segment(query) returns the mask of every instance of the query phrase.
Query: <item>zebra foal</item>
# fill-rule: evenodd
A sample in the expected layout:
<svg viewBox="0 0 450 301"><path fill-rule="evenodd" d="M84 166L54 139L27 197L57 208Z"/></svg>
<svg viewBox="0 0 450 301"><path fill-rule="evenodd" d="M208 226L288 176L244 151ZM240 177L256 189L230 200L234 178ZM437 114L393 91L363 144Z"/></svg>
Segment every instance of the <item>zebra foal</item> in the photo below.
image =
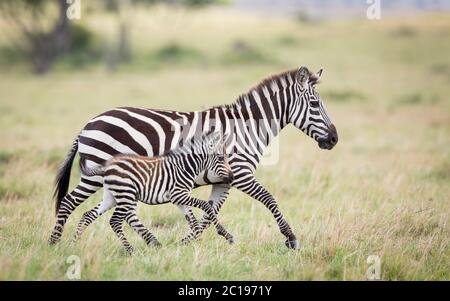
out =
<svg viewBox="0 0 450 301"><path fill-rule="evenodd" d="M91 210L84 213L79 223L74 239L75 241L80 237L87 226L103 213L115 206L115 210L110 220L110 225L124 246L127 253L131 255L134 250L123 233L123 222L126 221L144 240L149 245L159 246L160 242L156 238L139 220L135 211L138 201L153 205L161 204L170 202L179 206L197 207L203 210L211 221L225 237L231 236L217 221L217 214L209 203L191 196L195 178L203 171L208 170L216 177L227 183L231 183L233 179L233 174L226 155L223 141L220 133L214 132L197 139L192 139L182 146L163 156L155 157L148 157L132 155L119 155L106 162L102 167L93 169L86 168L85 164L81 164L83 173L93 176L100 175L104 177L104 190L102 202ZM184 241L199 237L205 225L198 225L195 220L194 231Z"/></svg>

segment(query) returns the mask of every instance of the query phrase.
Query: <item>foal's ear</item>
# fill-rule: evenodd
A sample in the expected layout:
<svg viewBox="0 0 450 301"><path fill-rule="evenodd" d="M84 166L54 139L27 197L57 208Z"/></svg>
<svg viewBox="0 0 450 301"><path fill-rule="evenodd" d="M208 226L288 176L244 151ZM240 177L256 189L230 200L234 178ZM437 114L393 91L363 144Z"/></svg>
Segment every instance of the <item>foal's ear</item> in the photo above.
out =
<svg viewBox="0 0 450 301"><path fill-rule="evenodd" d="M209 144L208 142L208 144L211 150L219 149L218 148L221 144L222 146L222 136L220 132L216 131L213 132L208 135Z"/></svg>
<svg viewBox="0 0 450 301"><path fill-rule="evenodd" d="M307 67L303 66L302 66L298 71L296 75L296 82L303 88L305 88L307 85L311 74Z"/></svg>
<svg viewBox="0 0 450 301"><path fill-rule="evenodd" d="M228 144L229 143L228 140L229 139L231 135L229 134L224 133L222 136L222 137L221 141L222 145L223 154L226 155L226 152Z"/></svg>

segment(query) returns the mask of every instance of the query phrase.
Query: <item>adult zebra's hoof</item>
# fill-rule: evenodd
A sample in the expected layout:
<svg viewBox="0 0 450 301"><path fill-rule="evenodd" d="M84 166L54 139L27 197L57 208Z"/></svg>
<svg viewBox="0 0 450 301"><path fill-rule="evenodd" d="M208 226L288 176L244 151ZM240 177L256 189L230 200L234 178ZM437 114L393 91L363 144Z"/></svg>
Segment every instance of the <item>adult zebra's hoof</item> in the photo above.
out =
<svg viewBox="0 0 450 301"><path fill-rule="evenodd" d="M285 243L286 247L290 249L299 249L300 246L298 240L296 239L292 240L286 240Z"/></svg>
<svg viewBox="0 0 450 301"><path fill-rule="evenodd" d="M228 243L231 245L232 245L236 242L235 241L233 237L231 237L227 239Z"/></svg>

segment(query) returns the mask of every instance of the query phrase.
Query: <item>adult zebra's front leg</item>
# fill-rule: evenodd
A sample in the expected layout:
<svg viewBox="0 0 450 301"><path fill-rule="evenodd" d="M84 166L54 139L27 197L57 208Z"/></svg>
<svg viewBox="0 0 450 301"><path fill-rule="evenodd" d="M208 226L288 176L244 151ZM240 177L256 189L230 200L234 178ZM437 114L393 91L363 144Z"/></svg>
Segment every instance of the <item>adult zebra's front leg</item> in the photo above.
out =
<svg viewBox="0 0 450 301"><path fill-rule="evenodd" d="M271 212L275 218L279 227L280 231L287 239L285 243L288 248L295 249L299 248L299 243L291 228L285 219L283 215L279 209L276 201L272 195L253 177L252 177L240 183L238 182L234 184L234 187L245 193L264 204Z"/></svg>

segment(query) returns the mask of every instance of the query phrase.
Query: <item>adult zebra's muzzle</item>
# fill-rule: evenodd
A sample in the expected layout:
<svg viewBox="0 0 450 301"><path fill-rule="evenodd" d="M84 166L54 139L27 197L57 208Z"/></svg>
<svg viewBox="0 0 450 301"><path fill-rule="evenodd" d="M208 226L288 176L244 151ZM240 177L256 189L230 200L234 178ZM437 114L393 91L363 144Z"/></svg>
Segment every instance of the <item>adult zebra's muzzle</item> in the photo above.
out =
<svg viewBox="0 0 450 301"><path fill-rule="evenodd" d="M338 136L337 131L334 125L332 124L331 124L328 129L328 132L327 137L323 138L319 138L318 141L319 146L321 149L325 149L330 150L337 144L338 140Z"/></svg>

